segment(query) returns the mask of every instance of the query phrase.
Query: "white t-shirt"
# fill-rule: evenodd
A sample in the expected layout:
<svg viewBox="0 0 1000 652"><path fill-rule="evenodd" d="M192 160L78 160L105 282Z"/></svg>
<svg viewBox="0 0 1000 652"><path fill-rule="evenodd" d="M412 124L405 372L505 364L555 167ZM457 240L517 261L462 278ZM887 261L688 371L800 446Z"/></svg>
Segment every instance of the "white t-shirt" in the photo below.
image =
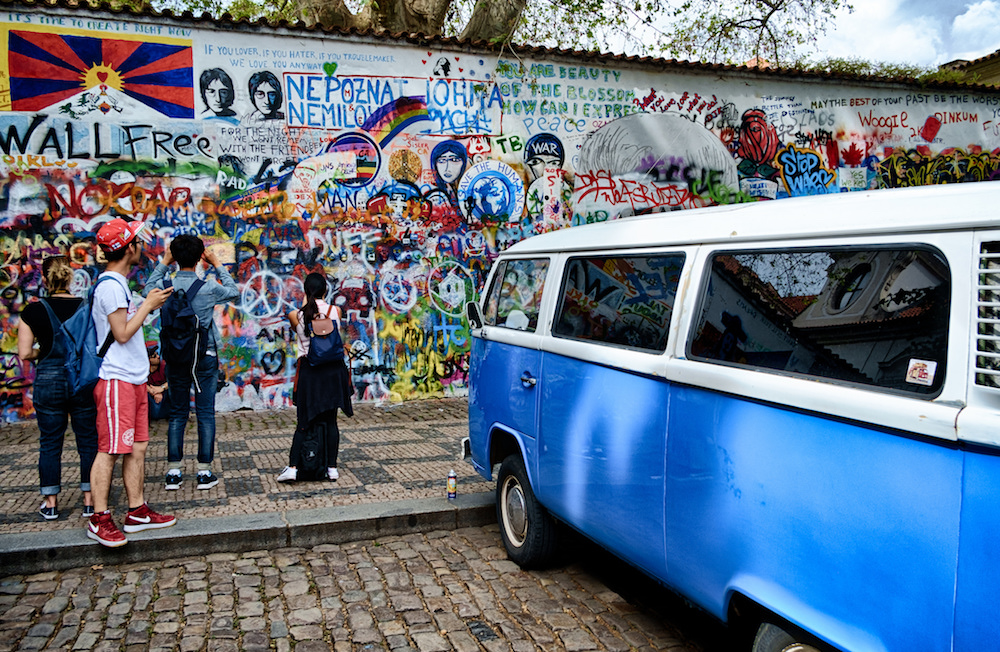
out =
<svg viewBox="0 0 1000 652"><path fill-rule="evenodd" d="M303 357L308 355L310 340L306 333L301 308L298 312L298 325L296 329L298 348L298 357ZM340 328L340 318L339 309L322 300L317 300L318 313L317 317L326 315L328 308L330 318L334 320L338 328Z"/></svg>
<svg viewBox="0 0 1000 652"><path fill-rule="evenodd" d="M135 385L141 385L147 382L149 367L148 357L146 353L143 329L141 328L124 344L119 343L113 339L100 368L99 377L105 380L122 380ZM109 276L112 280L103 282L96 288L92 313L97 335L97 346L99 351L110 329L108 316L121 308L127 308L127 319L131 319L138 310L138 304L132 300L126 277L118 273L109 271L103 273L101 277Z"/></svg>

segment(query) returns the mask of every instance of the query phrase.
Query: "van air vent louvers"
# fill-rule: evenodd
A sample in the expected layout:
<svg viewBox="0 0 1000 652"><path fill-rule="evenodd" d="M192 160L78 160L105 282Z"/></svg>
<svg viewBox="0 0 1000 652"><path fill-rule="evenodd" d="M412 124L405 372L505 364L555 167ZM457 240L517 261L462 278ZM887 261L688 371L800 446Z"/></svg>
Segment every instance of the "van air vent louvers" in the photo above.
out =
<svg viewBox="0 0 1000 652"><path fill-rule="evenodd" d="M978 272L976 313L977 335L976 341L977 351L975 366L975 384L989 388L1000 389L1000 242L982 243Z"/></svg>

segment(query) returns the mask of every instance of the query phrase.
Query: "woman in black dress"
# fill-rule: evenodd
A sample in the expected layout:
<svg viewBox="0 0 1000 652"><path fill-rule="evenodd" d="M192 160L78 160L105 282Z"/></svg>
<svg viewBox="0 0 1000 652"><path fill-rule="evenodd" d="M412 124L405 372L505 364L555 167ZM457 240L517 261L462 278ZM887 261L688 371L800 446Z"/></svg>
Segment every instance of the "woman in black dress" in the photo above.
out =
<svg viewBox="0 0 1000 652"><path fill-rule="evenodd" d="M302 308L289 313L288 317L296 331L298 344L297 379L293 393L293 399L297 408L297 427L293 437L288 466L277 477L278 482L292 482L300 479L298 470L303 452L303 440L316 430L323 439L325 454L325 477L331 481L339 479L337 464L340 438L337 423L337 409L341 410L349 417L353 415L351 400L353 389L348 369L343 359L314 366L307 359L310 343L309 331L305 326L317 318L328 317L333 320L337 329L341 328L340 313L336 306L328 304L324 299L327 293L327 282L323 274L309 273L304 282L306 301Z"/></svg>

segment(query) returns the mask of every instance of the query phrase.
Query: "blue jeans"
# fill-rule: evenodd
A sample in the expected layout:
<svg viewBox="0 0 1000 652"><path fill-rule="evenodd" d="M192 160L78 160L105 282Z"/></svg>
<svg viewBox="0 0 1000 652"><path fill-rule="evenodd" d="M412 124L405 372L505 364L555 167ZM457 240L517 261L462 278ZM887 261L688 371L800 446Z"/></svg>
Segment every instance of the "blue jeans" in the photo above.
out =
<svg viewBox="0 0 1000 652"><path fill-rule="evenodd" d="M61 489L61 459L66 429L71 418L81 465L81 491L90 491L90 471L97 453L98 439L96 424L97 413L93 397L88 392L72 398L69 394L63 358L42 360L38 363L33 388L33 400L40 436L38 471L41 495L58 495Z"/></svg>
<svg viewBox="0 0 1000 652"><path fill-rule="evenodd" d="M169 393L162 396L160 403L156 403L151 395L149 398L148 405L149 420L152 421L156 420L169 419L170 415L170 406Z"/></svg>
<svg viewBox="0 0 1000 652"><path fill-rule="evenodd" d="M216 428L215 417L215 398L218 381L218 357L207 354L198 364L196 374L200 390L195 387L195 411L199 441L197 461L202 464L210 464L214 458ZM170 403L170 417L168 427L168 464L175 465L183 460L183 439L190 410L190 394L194 384L190 374L168 366L166 371L168 384L168 396Z"/></svg>

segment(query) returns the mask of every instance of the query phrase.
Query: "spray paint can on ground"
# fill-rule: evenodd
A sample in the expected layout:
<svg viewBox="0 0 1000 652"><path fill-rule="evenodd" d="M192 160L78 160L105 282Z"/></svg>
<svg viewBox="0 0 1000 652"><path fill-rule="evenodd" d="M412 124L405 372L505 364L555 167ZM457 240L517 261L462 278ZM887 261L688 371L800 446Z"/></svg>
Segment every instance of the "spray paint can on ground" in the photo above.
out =
<svg viewBox="0 0 1000 652"><path fill-rule="evenodd" d="M457 477L455 472L452 468L448 474L447 483L447 496L448 500L452 500L456 499L457 493Z"/></svg>

